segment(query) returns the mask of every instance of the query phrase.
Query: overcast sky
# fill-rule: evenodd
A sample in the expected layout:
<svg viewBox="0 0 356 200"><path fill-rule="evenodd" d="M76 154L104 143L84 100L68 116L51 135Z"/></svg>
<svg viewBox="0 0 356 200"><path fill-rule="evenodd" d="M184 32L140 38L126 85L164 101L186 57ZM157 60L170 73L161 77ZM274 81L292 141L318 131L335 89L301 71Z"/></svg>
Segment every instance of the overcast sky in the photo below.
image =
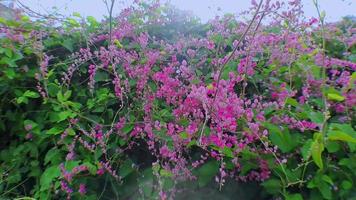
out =
<svg viewBox="0 0 356 200"><path fill-rule="evenodd" d="M100 20L107 12L106 8L102 0L19 0L24 4L36 11L44 13L53 7L57 7L63 14L68 15L74 12L78 12L83 16L93 16ZM249 8L251 0L170 0L172 4L183 10L189 10L202 19L202 21L207 21L217 14L228 13L238 13ZM327 16L326 20L329 22L336 21L342 17L348 15L356 15L356 0L319 0L321 7L321 9L326 11ZM311 0L302 0L305 14L309 17L317 15L316 11ZM122 7L129 4L131 0L116 0L115 12L118 13ZM5 0L0 0L1 1L7 1Z"/></svg>

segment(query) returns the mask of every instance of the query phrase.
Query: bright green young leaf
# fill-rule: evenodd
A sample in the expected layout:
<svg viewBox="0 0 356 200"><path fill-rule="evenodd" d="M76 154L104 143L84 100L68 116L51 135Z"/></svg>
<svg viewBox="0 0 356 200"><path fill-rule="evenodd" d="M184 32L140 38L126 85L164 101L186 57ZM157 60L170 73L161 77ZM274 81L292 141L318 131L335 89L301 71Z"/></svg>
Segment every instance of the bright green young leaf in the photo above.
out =
<svg viewBox="0 0 356 200"><path fill-rule="evenodd" d="M23 96L31 98L37 98L41 96L36 92L28 90L23 94Z"/></svg>
<svg viewBox="0 0 356 200"><path fill-rule="evenodd" d="M328 132L328 139L331 140L335 140L347 142L356 143L356 138L355 138L348 134L344 132L335 130L332 130Z"/></svg>
<svg viewBox="0 0 356 200"><path fill-rule="evenodd" d="M301 154L302 154L304 160L309 160L309 159L311 155L311 147L313 142L314 141L310 139L306 141L303 146L301 150Z"/></svg>
<svg viewBox="0 0 356 200"><path fill-rule="evenodd" d="M324 150L324 145L320 139L318 138L317 138L312 142L311 147L311 153L313 160L320 169L323 169L322 153ZM319 135L321 133L315 133Z"/></svg>
<svg viewBox="0 0 356 200"><path fill-rule="evenodd" d="M50 135L56 135L62 133L65 129L61 127L57 126L55 127L54 127L48 130L46 133Z"/></svg>
<svg viewBox="0 0 356 200"><path fill-rule="evenodd" d="M16 103L19 104L23 103L28 104L28 98L23 96L20 97L16 99Z"/></svg>
<svg viewBox="0 0 356 200"><path fill-rule="evenodd" d="M9 79L14 79L16 77L16 73L14 69L10 68L6 69L5 68L4 72Z"/></svg>
<svg viewBox="0 0 356 200"><path fill-rule="evenodd" d="M344 101L345 97L342 96L336 93L328 93L327 95L328 99L341 102L342 101Z"/></svg>
<svg viewBox="0 0 356 200"><path fill-rule="evenodd" d="M187 132L182 132L181 131L180 136L182 139L187 139L189 135L188 134Z"/></svg>
<svg viewBox="0 0 356 200"><path fill-rule="evenodd" d="M290 105L296 107L299 105L299 104L296 99L291 98L287 98L285 103L288 105Z"/></svg>

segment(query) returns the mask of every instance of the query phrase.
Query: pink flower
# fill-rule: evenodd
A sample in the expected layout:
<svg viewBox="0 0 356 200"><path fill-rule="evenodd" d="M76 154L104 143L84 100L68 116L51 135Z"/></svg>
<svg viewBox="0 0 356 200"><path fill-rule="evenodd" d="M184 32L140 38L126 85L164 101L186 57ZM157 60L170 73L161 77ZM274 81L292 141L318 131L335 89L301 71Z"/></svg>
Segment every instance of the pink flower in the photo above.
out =
<svg viewBox="0 0 356 200"><path fill-rule="evenodd" d="M191 58L195 57L196 53L196 51L191 49L188 49L187 52L188 56Z"/></svg>
<svg viewBox="0 0 356 200"><path fill-rule="evenodd" d="M80 184L78 192L82 195L86 194L86 186L84 184Z"/></svg>
<svg viewBox="0 0 356 200"><path fill-rule="evenodd" d="M121 117L119 121L119 122L116 123L115 128L118 130L120 130L124 127L126 119L123 117Z"/></svg>
<svg viewBox="0 0 356 200"><path fill-rule="evenodd" d="M207 44L207 48L210 50L212 50L216 47L215 46L214 42L209 40Z"/></svg>
<svg viewBox="0 0 356 200"><path fill-rule="evenodd" d="M141 33L139 37L137 39L138 42L143 49L146 48L146 47L148 43L148 34L146 33Z"/></svg>
<svg viewBox="0 0 356 200"><path fill-rule="evenodd" d="M249 75L250 76L254 75L254 68L257 66L255 62L254 63L250 57L246 57L246 58L241 59L239 64L238 65L237 70L240 75L245 74Z"/></svg>
<svg viewBox="0 0 356 200"><path fill-rule="evenodd" d="M32 128L32 126L33 125L29 124L25 126L25 130L27 131L30 131Z"/></svg>
<svg viewBox="0 0 356 200"><path fill-rule="evenodd" d="M318 22L318 19L317 19L313 17L309 20L308 25L310 26Z"/></svg>
<svg viewBox="0 0 356 200"><path fill-rule="evenodd" d="M103 168L99 168L96 173L98 176L99 174L99 176L104 174L105 173L105 169Z"/></svg>
<svg viewBox="0 0 356 200"><path fill-rule="evenodd" d="M335 111L339 113L341 113L345 112L345 106L341 104L337 104L333 107L335 107Z"/></svg>
<svg viewBox="0 0 356 200"><path fill-rule="evenodd" d="M166 200L167 198L167 194L165 192L161 191L160 193L159 191L160 200Z"/></svg>
<svg viewBox="0 0 356 200"><path fill-rule="evenodd" d="M122 90L120 80L118 76L116 76L113 81L115 93L115 96L119 98L122 96Z"/></svg>
<svg viewBox="0 0 356 200"><path fill-rule="evenodd" d="M198 130L198 124L193 122L194 123L189 124L187 128L186 129L187 133L190 135L194 135Z"/></svg>
<svg viewBox="0 0 356 200"><path fill-rule="evenodd" d="M225 144L225 142L217 135L213 134L211 135L210 136L210 141L215 145L221 148L224 148Z"/></svg>
<svg viewBox="0 0 356 200"><path fill-rule="evenodd" d="M25 137L27 140L31 140L33 137L34 136L30 133L27 133Z"/></svg>
<svg viewBox="0 0 356 200"><path fill-rule="evenodd" d="M161 154L163 158L168 158L170 155L170 151L166 145L165 145L161 147L160 150L160 154Z"/></svg>
<svg viewBox="0 0 356 200"><path fill-rule="evenodd" d="M88 85L91 92L93 92L95 83L95 79L94 79L96 72L97 69L95 65L89 65L88 74L89 72L89 80Z"/></svg>
<svg viewBox="0 0 356 200"><path fill-rule="evenodd" d="M74 152L71 152L67 154L66 159L67 161L72 160L74 160L75 156Z"/></svg>
<svg viewBox="0 0 356 200"><path fill-rule="evenodd" d="M73 193L73 191L64 180L61 180L60 182L62 191L66 192L68 196L69 195L72 193Z"/></svg>

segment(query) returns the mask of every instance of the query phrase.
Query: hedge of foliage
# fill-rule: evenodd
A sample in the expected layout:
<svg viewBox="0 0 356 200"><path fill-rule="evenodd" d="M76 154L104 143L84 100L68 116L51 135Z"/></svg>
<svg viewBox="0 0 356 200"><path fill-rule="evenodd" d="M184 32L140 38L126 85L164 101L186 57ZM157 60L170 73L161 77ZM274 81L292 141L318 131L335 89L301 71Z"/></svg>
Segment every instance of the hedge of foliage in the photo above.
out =
<svg viewBox="0 0 356 200"><path fill-rule="evenodd" d="M269 1L253 2L249 11L242 13L244 21L237 21L233 14L216 18L204 23L186 13L156 2L145 3L138 1L115 18L100 23L91 17L84 18L76 13L72 18L60 19L52 18L34 21L23 15L14 20L0 19L0 184L0 199L9 199L200 199L192 193L199 191L209 194L205 199L221 199L229 192L227 188L244 188L241 199L356 199L356 133L355 128L356 84L356 25L352 18L331 24L324 22L325 13L319 11L319 19L304 18L299 0L287 2Z"/></svg>

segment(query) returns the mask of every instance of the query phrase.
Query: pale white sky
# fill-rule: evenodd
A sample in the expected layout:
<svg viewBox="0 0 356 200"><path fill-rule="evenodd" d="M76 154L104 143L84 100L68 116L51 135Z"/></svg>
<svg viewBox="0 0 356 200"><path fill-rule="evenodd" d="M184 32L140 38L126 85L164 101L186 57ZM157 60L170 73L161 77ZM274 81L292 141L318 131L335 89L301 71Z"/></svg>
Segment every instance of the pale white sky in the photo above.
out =
<svg viewBox="0 0 356 200"><path fill-rule="evenodd" d="M69 15L74 12L78 12L83 16L93 16L98 19L102 19L107 12L106 8L102 0L19 0L30 8L39 12L44 13L49 10L54 6L58 8L62 14ZM168 0L174 5L183 10L189 10L202 19L202 21L207 21L217 14L228 13L238 13L249 8L251 0ZM321 9L326 11L327 16L326 20L330 22L339 20L342 16L349 15L356 15L356 0L319 0L321 7ZM316 16L317 14L312 2L312 0L302 0L304 7L304 11L307 17ZM129 4L133 0L116 0L115 12L118 13L120 9ZM219 7L221 11L217 11Z"/></svg>

